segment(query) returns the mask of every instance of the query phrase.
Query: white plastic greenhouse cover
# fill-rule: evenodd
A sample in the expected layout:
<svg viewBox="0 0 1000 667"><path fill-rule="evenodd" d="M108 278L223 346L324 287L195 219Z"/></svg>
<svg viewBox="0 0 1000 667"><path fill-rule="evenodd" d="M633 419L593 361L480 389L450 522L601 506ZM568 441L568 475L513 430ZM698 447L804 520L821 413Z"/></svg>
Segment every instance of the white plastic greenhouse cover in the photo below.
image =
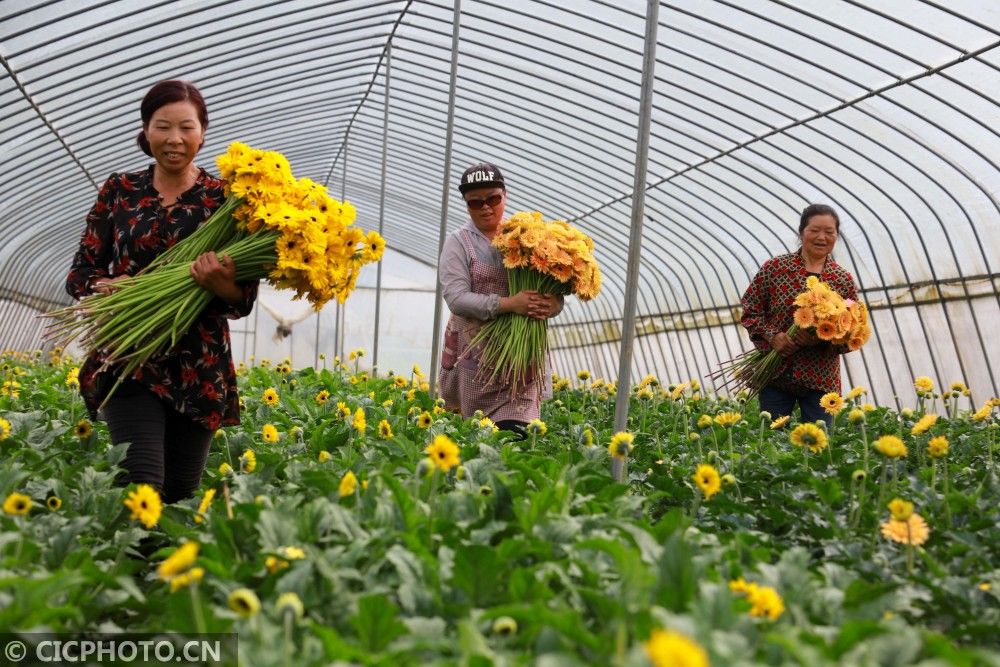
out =
<svg viewBox="0 0 1000 667"><path fill-rule="evenodd" d="M656 373L664 383L702 376L749 346L739 323L739 297L764 259L796 247L797 214L810 202L829 202L841 212L842 236L834 256L855 276L872 311L876 334L862 352L846 356L845 384L870 386L875 401L911 400L913 376L927 374L942 384L964 379L979 399L998 392L1000 305L1000 4L994 0L678 0L660 3L633 371ZM87 212L101 183L113 172L141 168L146 161L135 145L140 97L157 80L180 77L197 83L209 104L211 122L202 165L235 140L286 153L296 174L318 180L356 204L361 227L379 227L387 45L391 44L384 227L391 253L386 259L383 296L379 336L395 350L381 367L429 361L434 282L444 173L454 3L433 1L181 0L6 0L0 4L0 123L4 169L0 190L0 346L30 348L40 345L38 313L69 302L62 285ZM586 304L571 300L550 328L556 372L566 375L586 367L598 376L615 376L619 355L646 12L645 2L468 0L462 1L449 189L466 165L485 159L503 166L510 193L508 212L527 209L569 219L594 237L606 280L601 298ZM344 309L344 326L338 328L334 306L298 324L289 349L265 347L274 330L264 312L234 324L237 355L294 355L298 364L335 354L337 329L346 347L372 345L374 301L360 289ZM265 293L291 319L302 305ZM449 232L464 222L465 211L452 205L447 212Z"/></svg>

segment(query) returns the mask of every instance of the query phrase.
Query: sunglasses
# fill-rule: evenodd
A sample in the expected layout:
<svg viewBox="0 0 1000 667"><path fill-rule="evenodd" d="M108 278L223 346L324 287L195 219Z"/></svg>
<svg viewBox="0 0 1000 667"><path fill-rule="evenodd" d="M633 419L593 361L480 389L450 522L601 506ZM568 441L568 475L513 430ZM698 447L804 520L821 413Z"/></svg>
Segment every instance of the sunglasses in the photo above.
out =
<svg viewBox="0 0 1000 667"><path fill-rule="evenodd" d="M466 203L469 209L474 210L478 210L482 209L484 205L488 205L491 209L497 207L501 202L503 198L503 194L495 194L485 198L475 198L466 200Z"/></svg>

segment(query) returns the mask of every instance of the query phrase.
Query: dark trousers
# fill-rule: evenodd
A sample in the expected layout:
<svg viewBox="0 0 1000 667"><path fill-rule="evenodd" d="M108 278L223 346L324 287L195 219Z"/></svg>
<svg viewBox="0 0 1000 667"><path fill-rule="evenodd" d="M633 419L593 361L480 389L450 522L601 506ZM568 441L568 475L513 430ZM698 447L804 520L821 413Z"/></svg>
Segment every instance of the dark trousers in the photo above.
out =
<svg viewBox="0 0 1000 667"><path fill-rule="evenodd" d="M192 496L199 487L213 436L212 432L174 409L137 383L123 383L121 394L117 393L110 399L104 409L112 441L115 445L129 443L122 466L125 470L116 481L123 486L132 483L144 483L156 487L165 503L172 503Z"/></svg>
<svg viewBox="0 0 1000 667"><path fill-rule="evenodd" d="M768 385L760 391L759 398L760 410L770 412L773 420L786 415L791 415L796 403L799 405L802 423L813 422L820 420L824 421L829 429L832 425L832 417L820 405L820 400L825 393L820 390L806 390L794 393Z"/></svg>
<svg viewBox="0 0 1000 667"><path fill-rule="evenodd" d="M496 426L501 430L512 432L518 435L518 440L522 441L527 439L527 434L524 428L527 426L527 422L516 420L503 420L496 422Z"/></svg>

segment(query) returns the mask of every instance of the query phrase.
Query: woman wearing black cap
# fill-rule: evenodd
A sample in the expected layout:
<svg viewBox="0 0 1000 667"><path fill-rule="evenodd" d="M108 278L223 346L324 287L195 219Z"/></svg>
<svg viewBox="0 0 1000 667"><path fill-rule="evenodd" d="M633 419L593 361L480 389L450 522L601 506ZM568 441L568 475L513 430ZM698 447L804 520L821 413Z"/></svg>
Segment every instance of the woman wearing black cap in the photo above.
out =
<svg viewBox="0 0 1000 667"><path fill-rule="evenodd" d="M477 378L480 352L466 349L483 324L503 313L515 313L543 320L559 313L562 307L562 298L526 290L509 296L506 270L498 251L491 244L503 217L507 196L503 174L495 164L483 163L471 166L463 173L459 186L471 220L446 240L439 264L439 274L444 297L452 314L446 328L439 387L448 409L459 410L467 418L479 409L501 428L524 435L523 427L530 421L538 418L546 372L513 395L511 386L494 381L488 384Z"/></svg>

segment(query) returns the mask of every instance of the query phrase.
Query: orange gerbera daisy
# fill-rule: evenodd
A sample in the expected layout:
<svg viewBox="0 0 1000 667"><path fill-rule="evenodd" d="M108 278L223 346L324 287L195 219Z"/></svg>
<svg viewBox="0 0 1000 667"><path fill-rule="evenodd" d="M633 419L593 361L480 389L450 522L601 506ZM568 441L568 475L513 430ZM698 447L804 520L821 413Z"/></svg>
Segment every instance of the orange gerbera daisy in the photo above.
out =
<svg viewBox="0 0 1000 667"><path fill-rule="evenodd" d="M898 521L891 519L881 524L881 534L887 539L903 544L922 545L929 537L929 528L925 520L918 513L912 513L907 521Z"/></svg>
<svg viewBox="0 0 1000 667"><path fill-rule="evenodd" d="M822 340L827 341L834 339L837 335L837 326L832 322L828 320L822 322L817 326L816 331L817 336Z"/></svg>
<svg viewBox="0 0 1000 667"><path fill-rule="evenodd" d="M801 329L806 329L815 325L815 315L811 308L805 307L798 307L795 312L793 318L794 323Z"/></svg>

